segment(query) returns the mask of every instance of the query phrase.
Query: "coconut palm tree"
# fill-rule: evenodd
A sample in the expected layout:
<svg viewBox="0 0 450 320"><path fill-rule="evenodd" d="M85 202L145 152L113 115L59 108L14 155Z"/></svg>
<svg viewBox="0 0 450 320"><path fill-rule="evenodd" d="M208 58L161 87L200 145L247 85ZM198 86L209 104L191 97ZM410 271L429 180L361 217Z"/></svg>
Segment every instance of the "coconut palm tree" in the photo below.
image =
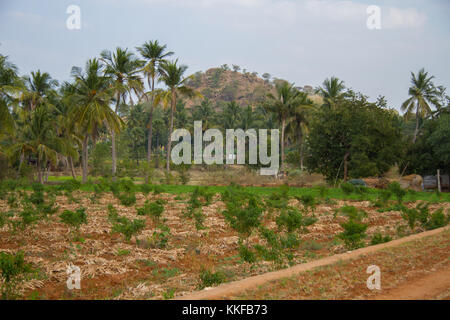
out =
<svg viewBox="0 0 450 320"><path fill-rule="evenodd" d="M56 94L55 89L58 85L58 81L53 79L47 72L41 72L39 69L35 72L31 72L31 77L27 77L25 82L27 90L24 90L21 99L25 105L27 110L34 110L41 105L47 102L49 98L54 97Z"/></svg>
<svg viewBox="0 0 450 320"><path fill-rule="evenodd" d="M200 104L193 107L192 112L192 116L194 121L202 121L202 132L204 132L208 129L212 127L214 123L216 114L213 108L209 99L203 99Z"/></svg>
<svg viewBox="0 0 450 320"><path fill-rule="evenodd" d="M286 129L292 132L297 142L299 148L300 158L300 167L303 169L304 158L303 149L304 136L308 133L308 126L310 117L315 105L308 97L307 93L300 92L298 99L298 104L294 110L293 109L292 118Z"/></svg>
<svg viewBox="0 0 450 320"><path fill-rule="evenodd" d="M301 103L300 98L301 97L300 92L293 85L286 81L279 81L276 85L276 95L269 93L267 95L268 99L264 107L269 111L274 113L278 115L279 120L281 128L281 166L282 170L284 169L285 155L284 156L285 142L285 131L287 123L294 111Z"/></svg>
<svg viewBox="0 0 450 320"><path fill-rule="evenodd" d="M325 79L321 87L319 87L318 92L322 95L324 99L325 105L332 107L336 106L339 100L345 97L345 87L344 82L340 80L336 77L332 77L329 79Z"/></svg>
<svg viewBox="0 0 450 320"><path fill-rule="evenodd" d="M0 134L7 132L10 134L13 132L14 125L14 121L10 113L9 107L12 102L14 102L15 98L19 92L19 90L23 88L23 83L18 75L18 69L13 63L9 62L7 56L0 55Z"/></svg>
<svg viewBox="0 0 450 320"><path fill-rule="evenodd" d="M170 111L170 119L168 140L166 152L166 170L169 174L170 170L171 137L173 130L173 126L174 114L177 100L177 96L194 97L202 98L202 95L190 87L186 86L187 81L191 80L193 76L183 77L188 67L185 65L178 65L178 59L173 61L165 61L160 64L161 75L160 80L169 88L165 91L161 91L156 94L154 102L156 106L161 101L166 108L170 101L171 108Z"/></svg>
<svg viewBox="0 0 450 320"><path fill-rule="evenodd" d="M155 85L155 79L160 76L160 72L159 67L162 62L166 61L166 58L173 55L174 53L170 51L168 53L166 50L167 46L159 44L158 40L145 42L141 47L136 48L143 58L147 61L146 65L142 69L145 77L147 78L148 85L150 89L151 100L149 111L148 134L147 159L149 166L151 159L152 141L153 121L153 117ZM146 96L148 102L148 93Z"/></svg>
<svg viewBox="0 0 450 320"><path fill-rule="evenodd" d="M241 119L241 107L234 101L227 103L224 109L223 110L223 123L224 129L235 129L239 126Z"/></svg>
<svg viewBox="0 0 450 320"><path fill-rule="evenodd" d="M115 113L118 113L121 101L125 103L127 93L133 105L132 96L133 93L139 96L143 89L143 84L141 76L139 75L143 62L137 59L133 53L119 47L118 46L113 54L107 50L101 51L101 60L107 65L104 69L105 75L111 78L115 93ZM113 180L115 178L117 167L117 163L115 130L111 130L112 154L112 170Z"/></svg>
<svg viewBox="0 0 450 320"><path fill-rule="evenodd" d="M432 81L435 76L428 76L428 72L421 68L416 76L412 71L411 74L411 86L409 89L409 97L401 106L401 110L406 112L405 116L408 117L415 113L416 121L416 125L412 142L415 143L419 132L419 120L424 118L432 114L431 104L439 108L438 95L437 91Z"/></svg>
<svg viewBox="0 0 450 320"><path fill-rule="evenodd" d="M43 167L48 162L56 163L57 156L62 148L62 139L57 136L54 123L50 118L50 113L46 105L40 105L38 108L30 112L28 120L21 129L21 133L16 142L10 147L10 154L17 159L22 159L26 155L36 156L36 167L38 174L38 179L39 183L43 184Z"/></svg>
<svg viewBox="0 0 450 320"><path fill-rule="evenodd" d="M74 119L75 123L83 137L82 144L82 153L83 183L87 182L88 141L89 137L95 142L97 136L101 127L105 124L112 133L118 133L123 123L119 116L111 109L109 105L114 94L114 88L111 84L111 79L103 75L103 71L100 62L96 59L91 59L86 64L84 73L81 68L75 67L72 68L72 75L75 80L75 89L72 96L73 102L77 107L73 109L71 119Z"/></svg>

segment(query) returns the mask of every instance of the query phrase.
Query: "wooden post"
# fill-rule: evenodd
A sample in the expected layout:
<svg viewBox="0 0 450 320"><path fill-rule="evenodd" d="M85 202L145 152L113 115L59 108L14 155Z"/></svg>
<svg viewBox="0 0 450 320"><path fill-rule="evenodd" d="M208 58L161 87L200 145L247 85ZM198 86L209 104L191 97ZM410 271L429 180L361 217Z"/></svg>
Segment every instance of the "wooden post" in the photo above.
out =
<svg viewBox="0 0 450 320"><path fill-rule="evenodd" d="M438 188L438 192L441 192L441 188L440 175L440 171L438 168L437 173L437 178Z"/></svg>

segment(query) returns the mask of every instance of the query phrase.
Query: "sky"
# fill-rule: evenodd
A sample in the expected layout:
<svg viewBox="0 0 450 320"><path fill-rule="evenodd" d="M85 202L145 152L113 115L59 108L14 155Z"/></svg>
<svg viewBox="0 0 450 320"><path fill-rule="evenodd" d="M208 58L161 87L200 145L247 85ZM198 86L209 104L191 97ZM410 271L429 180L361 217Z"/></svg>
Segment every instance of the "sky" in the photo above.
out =
<svg viewBox="0 0 450 320"><path fill-rule="evenodd" d="M175 53L180 62L189 66L188 73L193 73L226 64L236 64L250 72L267 73L294 83L298 86L319 86L325 78L336 76L343 80L347 86L368 96L372 100L383 94L391 107L398 108L407 97L411 71L416 72L422 67L435 76L434 83L450 88L450 0L365 0L341 1L319 0L79 0L0 0L0 53L8 56L18 67L21 74L28 74L34 70L45 71L59 81L69 80L72 66L83 66L89 58L98 57L103 49L113 50L118 46L133 50L147 41L157 39ZM70 15L66 11L71 4L80 7L81 29L68 30L66 22ZM374 5L380 8L380 29L369 29L366 24L372 13L367 12L368 7Z"/></svg>

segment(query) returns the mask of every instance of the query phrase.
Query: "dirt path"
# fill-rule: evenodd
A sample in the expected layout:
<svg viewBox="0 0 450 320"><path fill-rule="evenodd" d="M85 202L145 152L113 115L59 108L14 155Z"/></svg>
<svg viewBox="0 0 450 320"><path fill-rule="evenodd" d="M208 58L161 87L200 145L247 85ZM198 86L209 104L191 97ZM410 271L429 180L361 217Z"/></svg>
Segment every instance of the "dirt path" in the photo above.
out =
<svg viewBox="0 0 450 320"><path fill-rule="evenodd" d="M446 269L438 271L424 277L412 281L393 289L389 290L382 294L377 295L372 299L379 300L413 300L436 299L446 299L450 298L450 268L446 268Z"/></svg>
<svg viewBox="0 0 450 320"><path fill-rule="evenodd" d="M234 296L246 290L251 289L271 281L293 276L302 272L308 271L319 267L329 265L341 261L351 260L382 249L394 247L404 243L438 234L445 231L450 230L450 227L445 227L413 235L386 243L363 248L347 253L335 255L307 263L297 265L293 267L248 278L238 281L230 282L214 288L204 290L184 296L176 298L182 300L222 299ZM401 294L407 294L408 290L412 290L412 295L416 294L419 298L419 290L424 294L439 294L449 288L449 277L448 273L433 273L436 277L428 277L420 279L413 283L408 284L409 288L405 285L398 289L405 287L405 291L396 293L392 290L392 298L388 298L388 294L382 294L387 296L385 299L393 299L397 296L401 299ZM425 290L420 286L424 286L428 289ZM383 299L380 294L379 299Z"/></svg>

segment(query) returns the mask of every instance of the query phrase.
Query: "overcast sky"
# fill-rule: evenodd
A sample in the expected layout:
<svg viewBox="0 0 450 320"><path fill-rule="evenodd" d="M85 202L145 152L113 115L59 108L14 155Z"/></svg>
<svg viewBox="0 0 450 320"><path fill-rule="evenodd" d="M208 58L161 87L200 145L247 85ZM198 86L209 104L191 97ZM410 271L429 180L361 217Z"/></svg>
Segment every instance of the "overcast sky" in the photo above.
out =
<svg viewBox="0 0 450 320"><path fill-rule="evenodd" d="M306 0L201 0L39 0L0 0L0 53L8 55L23 75L39 68L59 80L69 80L71 66L84 66L87 59L97 56L104 49L112 50L118 46L133 49L148 40L158 39L176 53L182 63L188 65L190 73L225 64L236 64L251 72L268 73L275 77L286 79L299 85L319 86L325 78L335 75L345 81L346 85L369 96L374 101L378 95L385 95L390 106L397 108L406 99L410 78L410 71L416 72L423 67L436 77L435 83L450 88L450 0L393 0L389 1L369 0L338 1ZM81 10L81 30L69 30L66 26L67 15L66 10L69 5L78 5ZM366 10L369 5L378 5L381 9L381 30L368 30L366 23L368 16Z"/></svg>

